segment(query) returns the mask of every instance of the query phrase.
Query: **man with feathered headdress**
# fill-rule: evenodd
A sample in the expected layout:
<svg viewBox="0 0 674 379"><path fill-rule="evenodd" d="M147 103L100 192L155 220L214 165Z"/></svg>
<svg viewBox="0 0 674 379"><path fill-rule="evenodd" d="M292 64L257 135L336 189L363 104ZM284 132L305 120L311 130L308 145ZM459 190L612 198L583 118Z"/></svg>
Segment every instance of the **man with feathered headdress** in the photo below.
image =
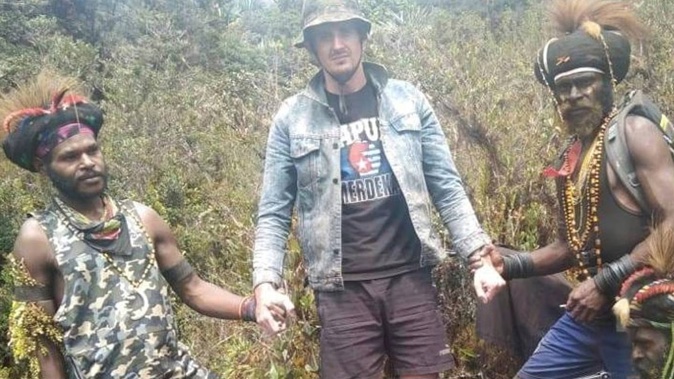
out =
<svg viewBox="0 0 674 379"><path fill-rule="evenodd" d="M674 238L674 232L670 229L658 228L652 234L653 238L649 242L650 253L647 266L637 271L624 281L620 293L620 299L613 308L614 312L622 326L628 330L632 341L632 357L634 365L640 375L641 379L674 379Z"/></svg>
<svg viewBox="0 0 674 379"><path fill-rule="evenodd" d="M625 158L635 165L632 183L638 183L644 200L643 206L619 177L617 169L607 157L606 146L615 139L608 129L616 124L620 111L634 100L630 97L620 105L614 103L614 87L626 77L629 68L631 47L629 38L641 39L645 31L627 4L618 1L600 0L557 0L552 3L551 16L561 34L547 41L537 54L534 67L536 78L552 93L560 120L571 137L558 164L545 170L543 174L556 180L561 211L560 233L556 241L531 253L521 253L502 257L497 253L492 253L492 261L506 279L523 278L574 269L578 282L564 305L566 312L550 329L518 374L523 379L553 378L565 379L582 377L605 371L613 378L628 378L634 373L630 361L631 348L627 334L618 330L610 309L622 281L636 269L647 253L651 220L658 220L664 228L674 228L674 203L670 200L674 189L674 165L661 131L653 121L641 115L628 113L622 122L626 144Z"/></svg>
<svg viewBox="0 0 674 379"><path fill-rule="evenodd" d="M2 146L7 157L21 168L47 176L57 191L52 203L25 221L15 242L13 271L16 288L10 323L11 345L16 357L29 359L30 378L60 379L65 378L216 378L215 374L200 366L177 340L167 283L186 305L205 315L225 319L255 320L255 300L251 297L241 297L201 279L183 257L168 226L156 212L147 206L128 200L119 201L106 194L107 168L97 138L104 121L101 109L71 89L74 81L43 74L34 81L16 89L0 99L0 114L6 134ZM271 300L280 323L293 306L286 295L280 294Z"/></svg>

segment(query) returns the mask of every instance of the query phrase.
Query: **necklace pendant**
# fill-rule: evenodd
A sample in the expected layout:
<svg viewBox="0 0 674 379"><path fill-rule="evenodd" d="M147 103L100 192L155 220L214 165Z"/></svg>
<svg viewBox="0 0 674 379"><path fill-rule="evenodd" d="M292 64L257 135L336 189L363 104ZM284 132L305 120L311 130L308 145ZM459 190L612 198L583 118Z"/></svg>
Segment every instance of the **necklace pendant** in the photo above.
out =
<svg viewBox="0 0 674 379"><path fill-rule="evenodd" d="M147 313L149 309L149 301L146 295L142 292L133 289L131 293L127 296L125 300L126 306L129 312L129 318L133 321L137 321L143 318Z"/></svg>

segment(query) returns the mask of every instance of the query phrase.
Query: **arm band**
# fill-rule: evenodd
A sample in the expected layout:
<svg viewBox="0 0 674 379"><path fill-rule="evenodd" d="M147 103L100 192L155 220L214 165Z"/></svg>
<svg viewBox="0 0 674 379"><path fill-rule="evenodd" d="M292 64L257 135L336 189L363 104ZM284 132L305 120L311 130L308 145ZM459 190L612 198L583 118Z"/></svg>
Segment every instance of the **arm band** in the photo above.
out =
<svg viewBox="0 0 674 379"><path fill-rule="evenodd" d="M629 254L628 254L613 262L603 265L601 269L593 279L598 288L602 293L611 298L615 297L619 292L622 282L637 269L637 264Z"/></svg>
<svg viewBox="0 0 674 379"><path fill-rule="evenodd" d="M517 254L503 255L503 273L502 275L505 280L530 277L534 275L534 264L533 259L530 253L515 253Z"/></svg>
<svg viewBox="0 0 674 379"><path fill-rule="evenodd" d="M52 292L46 287L40 286L17 285L14 289L14 297L15 301L20 302L35 302L53 300L54 298Z"/></svg>
<svg viewBox="0 0 674 379"><path fill-rule="evenodd" d="M256 308L256 301L254 296L245 297L241 302L239 306L239 318L245 321L256 322L256 316L255 312Z"/></svg>
<svg viewBox="0 0 674 379"><path fill-rule="evenodd" d="M179 283L186 278L191 275L194 271L191 265L187 262L188 261L184 259L177 264L165 270L160 271L164 277L171 286Z"/></svg>

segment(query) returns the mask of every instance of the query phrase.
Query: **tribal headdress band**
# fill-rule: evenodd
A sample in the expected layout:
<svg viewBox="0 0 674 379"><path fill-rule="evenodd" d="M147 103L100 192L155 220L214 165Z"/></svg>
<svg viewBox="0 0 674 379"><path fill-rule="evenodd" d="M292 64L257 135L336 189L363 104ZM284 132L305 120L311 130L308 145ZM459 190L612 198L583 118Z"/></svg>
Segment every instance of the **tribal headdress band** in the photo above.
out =
<svg viewBox="0 0 674 379"><path fill-rule="evenodd" d="M42 159L48 155L51 151L54 148L64 141L76 135L81 134L90 135L95 137L96 133L86 124L74 122L76 123L70 123L60 127L48 133L41 133L38 137L38 144L36 149L35 156Z"/></svg>
<svg viewBox="0 0 674 379"><path fill-rule="evenodd" d="M620 298L613 308L613 312L623 327L647 327L669 331L668 335L672 337L671 343L663 372L662 378L674 378L674 231L665 227L657 227L651 234L648 245L649 255L647 266L636 272L624 281L620 291Z"/></svg>
<svg viewBox="0 0 674 379"><path fill-rule="evenodd" d="M629 69L631 48L628 38L640 39L647 33L627 4L618 1L604 0L555 0L549 11L549 16L560 36L550 39L538 52L534 66L536 78L543 84L552 89L556 80L566 75L579 72L595 72L609 75L615 84L624 79Z"/></svg>
<svg viewBox="0 0 674 379"><path fill-rule="evenodd" d="M635 326L648 325L659 328L670 328L674 318L674 231L667 228L659 227L652 231L648 244L649 254L647 265L630 276L623 282L620 292L620 299L614 307L614 312L623 326Z"/></svg>
<svg viewBox="0 0 674 379"><path fill-rule="evenodd" d="M0 99L0 116L3 120L3 130L6 134L3 144L4 153L12 162L25 169L35 172L34 158L43 158L48 155L55 146L69 138L80 133L92 133L96 138L103 122L102 110L82 96L70 89L76 88L76 82L71 79L64 79L49 73L42 73L34 80L16 89Z"/></svg>

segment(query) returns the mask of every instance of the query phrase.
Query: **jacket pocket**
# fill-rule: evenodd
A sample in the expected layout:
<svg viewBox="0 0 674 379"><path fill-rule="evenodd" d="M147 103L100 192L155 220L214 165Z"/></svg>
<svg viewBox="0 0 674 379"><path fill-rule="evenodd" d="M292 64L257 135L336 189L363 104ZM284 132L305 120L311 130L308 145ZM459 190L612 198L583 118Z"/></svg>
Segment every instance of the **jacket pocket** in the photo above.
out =
<svg viewBox="0 0 674 379"><path fill-rule="evenodd" d="M397 164L402 167L412 167L403 173L399 172L395 174L401 175L412 176L407 178L398 177L399 183L406 180L416 182L422 179L417 175L424 176L421 170L422 152L422 127L421 122L417 113L410 113L394 119L389 123L390 127L390 131L388 139L388 145L391 151L397 152L397 156L395 155L387 156L392 165L398 159Z"/></svg>
<svg viewBox="0 0 674 379"><path fill-rule="evenodd" d="M394 130L400 134L403 134L407 132L421 132L421 122L417 113L410 113L395 119L390 122L391 126Z"/></svg>
<svg viewBox="0 0 674 379"><path fill-rule="evenodd" d="M309 186L318 180L320 172L320 164L319 166L321 140L317 138L303 137L291 137L290 142L290 153L295 165L297 173L297 181L300 188Z"/></svg>

